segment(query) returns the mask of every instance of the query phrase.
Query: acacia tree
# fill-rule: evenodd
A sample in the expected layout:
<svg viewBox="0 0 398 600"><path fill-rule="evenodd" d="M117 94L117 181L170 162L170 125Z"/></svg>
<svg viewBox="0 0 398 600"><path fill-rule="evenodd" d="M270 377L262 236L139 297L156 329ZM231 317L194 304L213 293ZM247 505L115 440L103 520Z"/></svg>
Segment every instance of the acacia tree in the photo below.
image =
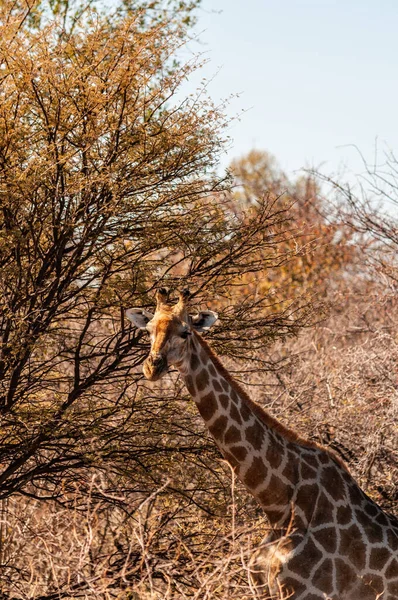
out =
<svg viewBox="0 0 398 600"><path fill-rule="evenodd" d="M1 204L0 327L2 338L0 365L1 452L0 497L5 498L16 491L40 497L57 494L85 481L85 469L97 466L126 469L126 455L135 469L147 451L131 441L132 399L143 397L136 386L141 376L135 368L144 358L146 341L124 323L124 311L129 305L150 304L153 288L160 282L188 279L203 299L207 290L216 295L241 273L258 271L264 265L264 252L260 261L258 250L272 249L270 262L283 260L275 250L285 231L275 225L286 221L286 210L267 197L249 215L232 214L227 198L219 194L227 183L211 173L222 145L222 132L225 122L221 114L203 94L178 100L175 94L195 65L181 65L173 59L186 36L192 6L177 3L163 10L156 2L117 10L111 15L93 11L81 4L68 16L68 3L60 3L59 17L49 18L38 3L25 12L11 1L1 5L0 200ZM269 335L271 329L285 333L298 324L285 311L268 318L251 318L251 304L247 302L240 334L257 327L260 337ZM233 308L219 337L221 345L234 323ZM140 418L135 440L146 421ZM231 352L240 342L227 346Z"/></svg>
<svg viewBox="0 0 398 600"><path fill-rule="evenodd" d="M223 143L224 116L203 93L181 99L180 87L195 67L195 63L181 64L174 58L187 37L195 3L127 2L110 14L92 10L89 3L50 2L50 6L5 1L0 6L0 337L0 499L14 498L17 493L36 499L52 499L84 508L95 500L127 510L128 499L137 498L128 507L129 516L141 499L165 484L163 476L174 457L175 483L168 483L168 494L174 492L213 515L212 500L227 494L214 446L194 423L192 408L178 411L175 399L182 396L180 384L172 380L166 388L145 388L139 367L147 352L147 340L125 323L124 310L130 306L151 306L154 287L190 285L200 303L215 298L223 317L213 339L219 350L234 357L247 356L266 340L295 332L308 318L311 307L289 302L278 306L270 294L230 294L244 284L244 275L265 277L268 270L292 258L295 246L285 244L295 235L288 207L274 190L263 190L249 206L237 211L228 188L230 181L213 174ZM12 536L12 526L2 536L1 558L12 581L30 581L32 576L19 550L13 560L2 542ZM45 597L68 597L72 589L67 575L61 596L59 581ZM119 562L108 563L124 565L129 552L129 541L115 543ZM177 504L170 509L171 515L181 510ZM42 563L37 572L51 568ZM109 515L102 522L106 531Z"/></svg>
<svg viewBox="0 0 398 600"><path fill-rule="evenodd" d="M265 295L271 288L280 302L276 305L279 311L282 302L291 302L293 298L308 297L313 304L316 297L321 303L325 301L331 288L336 287L340 279L345 276L347 267L352 265L355 258L355 247L352 241L352 231L342 219L331 218L320 188L313 174L302 175L293 180L288 178L279 167L274 157L266 152L257 150L253 150L246 155L233 161L230 168L233 175L235 184L232 194L232 201L237 208L249 207L267 193L272 193L281 206L289 206L289 222L293 235L287 237L278 248L280 253L283 248L286 255L290 253L291 259L275 268L264 260L264 276L252 278L249 274L243 278L246 284L244 290L245 294L256 293Z"/></svg>

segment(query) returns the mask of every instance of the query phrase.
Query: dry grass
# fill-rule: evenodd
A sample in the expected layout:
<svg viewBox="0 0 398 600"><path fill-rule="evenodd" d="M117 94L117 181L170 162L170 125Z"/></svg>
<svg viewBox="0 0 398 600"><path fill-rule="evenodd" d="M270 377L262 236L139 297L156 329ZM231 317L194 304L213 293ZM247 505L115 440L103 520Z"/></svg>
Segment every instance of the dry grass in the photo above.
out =
<svg viewBox="0 0 398 600"><path fill-rule="evenodd" d="M174 458L164 475L164 483L153 492L109 493L105 476L94 473L87 483L88 494L83 502L79 489L62 504L18 497L3 501L1 515L1 588L5 598L52 600L61 598L95 600L121 599L148 600L202 600L253 599L258 597L250 582L250 559L267 531L267 524L255 503L233 478L230 469L215 451L211 450L189 463ZM311 438L333 447L348 463L350 469L367 493L388 510L397 512L398 451L397 412L398 317L396 299L380 292L370 295L363 289L351 294L340 292L332 298L333 313L327 322L302 332L300 337L269 347L267 358L274 364L267 374L257 375L252 372L253 362L242 377L248 383L251 396L290 426ZM190 405L183 401L177 405L191 425L194 437L207 436L202 421Z"/></svg>

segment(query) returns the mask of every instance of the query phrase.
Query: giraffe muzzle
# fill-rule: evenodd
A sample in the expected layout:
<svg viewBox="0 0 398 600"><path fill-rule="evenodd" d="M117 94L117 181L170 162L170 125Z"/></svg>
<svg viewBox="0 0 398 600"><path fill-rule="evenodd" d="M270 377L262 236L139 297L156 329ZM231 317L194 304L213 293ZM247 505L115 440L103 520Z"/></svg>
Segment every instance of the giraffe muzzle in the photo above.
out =
<svg viewBox="0 0 398 600"><path fill-rule="evenodd" d="M148 380L153 381L157 380L167 371L168 367L167 360L162 355L158 354L154 356L150 354L144 363L143 370L145 376Z"/></svg>

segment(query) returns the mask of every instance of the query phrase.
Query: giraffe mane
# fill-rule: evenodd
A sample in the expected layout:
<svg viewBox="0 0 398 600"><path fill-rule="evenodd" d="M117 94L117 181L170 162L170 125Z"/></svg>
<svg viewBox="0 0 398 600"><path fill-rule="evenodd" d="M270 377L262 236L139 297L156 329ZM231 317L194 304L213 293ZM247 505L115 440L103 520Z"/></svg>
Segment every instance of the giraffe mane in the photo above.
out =
<svg viewBox="0 0 398 600"><path fill-rule="evenodd" d="M348 472L350 471L342 458L333 450L325 447L317 442L309 440L303 437L283 424L250 398L250 397L240 384L233 378L209 345L198 332L193 332L196 338L211 358L218 370L231 386L239 395L246 404L261 421L290 441L311 448L315 448L325 452L341 467Z"/></svg>

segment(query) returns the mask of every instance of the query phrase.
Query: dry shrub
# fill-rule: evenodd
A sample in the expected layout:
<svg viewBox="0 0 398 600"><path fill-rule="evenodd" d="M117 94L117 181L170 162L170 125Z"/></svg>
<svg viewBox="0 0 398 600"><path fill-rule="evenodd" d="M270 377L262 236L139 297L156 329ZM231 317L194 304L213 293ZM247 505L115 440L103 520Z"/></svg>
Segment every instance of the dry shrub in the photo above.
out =
<svg viewBox="0 0 398 600"><path fill-rule="evenodd" d="M179 506L171 503L166 481L164 488L147 497L135 508L130 507L127 498L113 498L119 505L95 501L92 496L85 506L79 506L79 494L75 499L76 503L73 509L60 506L51 501L46 503L31 499L15 498L3 502L1 523L3 536L2 555L2 589L7 591L6 597L22 599L28 598L45 599L70 598L99 599L124 598L149 600L197 598L212 598L227 599L233 597L245 599L257 597L250 580L250 561L254 548L259 544L258 525L265 526L261 518L253 521L247 526L235 503L233 484L230 508L226 514L207 519L199 515L196 505ZM98 476L92 475L91 486L93 492L102 487Z"/></svg>
<svg viewBox="0 0 398 600"><path fill-rule="evenodd" d="M270 351L268 358L273 366L267 377L259 376L251 392L257 401L264 405L286 424L304 435L336 450L347 463L352 474L367 493L385 509L397 512L398 488L398 432L396 424L398 409L397 381L398 345L397 298L382 287L366 282L354 284L333 294L329 302L333 308L331 315L327 320L313 328L304 331L296 338L283 343L278 342Z"/></svg>

